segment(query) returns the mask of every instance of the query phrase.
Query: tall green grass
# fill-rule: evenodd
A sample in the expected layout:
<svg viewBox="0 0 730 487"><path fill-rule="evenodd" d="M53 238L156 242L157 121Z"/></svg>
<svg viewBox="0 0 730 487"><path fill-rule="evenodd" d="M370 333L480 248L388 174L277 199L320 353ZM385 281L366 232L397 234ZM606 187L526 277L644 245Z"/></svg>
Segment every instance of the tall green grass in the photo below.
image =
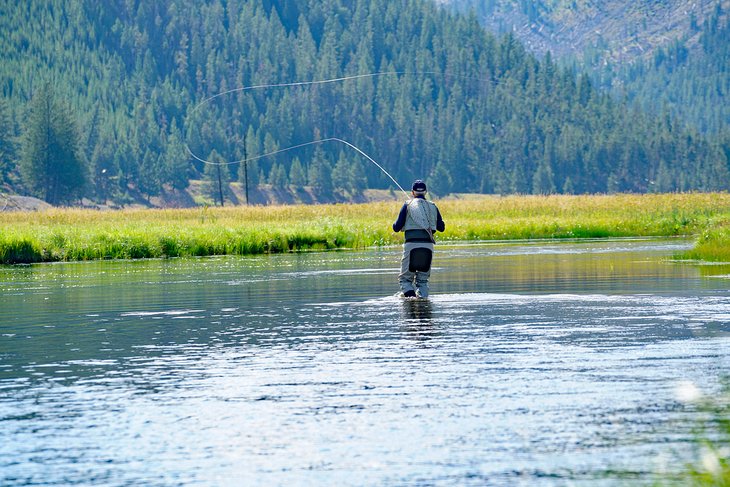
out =
<svg viewBox="0 0 730 487"><path fill-rule="evenodd" d="M115 259L272 253L315 249L360 248L391 245L402 242L402 235L392 232L391 226L400 208L400 202L362 204L271 206L151 210L143 209L108 211L57 209L42 212L0 213L0 263L27 263L47 261ZM730 238L722 223L730 220L730 195L724 193L696 194L562 196L487 196L465 199L450 199L437 202L447 225L447 231L437 237L443 241L513 239L701 235L699 249L703 249L703 242L719 247Z"/></svg>
<svg viewBox="0 0 730 487"><path fill-rule="evenodd" d="M699 390L695 389L697 396L688 400L689 411L694 413L691 425L693 433L692 443L693 449L693 459L688 463L684 465L683 469L676 473L662 475L667 481L660 481L655 485L678 485L699 487L722 486L730 486L730 389L727 378L725 378L722 392L713 396L702 396Z"/></svg>
<svg viewBox="0 0 730 487"><path fill-rule="evenodd" d="M717 262L730 262L730 216L726 215L715 219L700 233L695 248L679 256L683 258Z"/></svg>

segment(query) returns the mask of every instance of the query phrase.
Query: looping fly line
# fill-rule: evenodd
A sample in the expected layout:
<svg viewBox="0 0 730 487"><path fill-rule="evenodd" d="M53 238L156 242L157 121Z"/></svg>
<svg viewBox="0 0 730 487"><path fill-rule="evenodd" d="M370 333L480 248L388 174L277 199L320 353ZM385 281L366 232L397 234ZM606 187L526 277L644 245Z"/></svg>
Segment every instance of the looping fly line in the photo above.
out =
<svg viewBox="0 0 730 487"><path fill-rule="evenodd" d="M478 78L471 78L460 76L447 75L442 73L432 72L399 72L383 72L362 74L322 80L293 82L256 85L232 89L211 96L203 100L194 107L190 114L194 114L198 110L213 100L230 94L260 89L309 86L332 83L364 78L371 78L383 76L404 75L442 75L447 77L466 78L482 81ZM407 193L397 181L378 163L371 157L352 143L337 137L329 137L295 145L260 155L239 160L223 162L216 162L204 159L193 152L185 141L185 148L192 158L204 164L211 165L229 165L245 163L306 146L334 141L344 144L358 152L374 164L395 183L398 188L407 195Z"/></svg>

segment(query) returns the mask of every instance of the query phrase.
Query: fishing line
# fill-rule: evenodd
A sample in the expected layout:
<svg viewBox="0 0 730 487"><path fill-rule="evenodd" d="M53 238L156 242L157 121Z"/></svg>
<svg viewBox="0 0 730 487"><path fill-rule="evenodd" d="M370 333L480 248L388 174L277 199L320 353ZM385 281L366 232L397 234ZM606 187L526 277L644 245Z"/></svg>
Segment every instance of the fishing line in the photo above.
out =
<svg viewBox="0 0 730 487"><path fill-rule="evenodd" d="M368 77L375 77L389 75L402 75L407 74L404 72L380 72L376 73L371 73L347 76L323 80L306 81L282 83L255 85L244 87L231 89L214 95L207 98L200 102L191 112L191 114L198 110L202 106L214 99L223 96L234 93L259 89L278 88L284 87L307 86L332 83Z"/></svg>
<svg viewBox="0 0 730 487"><path fill-rule="evenodd" d="M478 81L485 81L481 78L461 76L435 72L407 72L393 71L391 72L384 72L370 73L340 77L322 80L290 82L255 85L231 89L211 96L198 103L190 113L190 117L201 108L217 98L236 93L254 90L263 89L320 85L358 79L397 75L406 76L417 76L436 75L455 78L470 79ZM235 161L217 162L206 160L194 153L185 141L184 145L187 151L195 160L208 165L229 165L245 163L295 149L311 145L334 141L342 143L355 150L374 164L395 183L398 188L408 197L408 194L390 173L386 170L370 156L353 144L343 139L336 137L330 137L323 139L315 140L256 156ZM490 80L491 84L496 84L496 80Z"/></svg>
<svg viewBox="0 0 730 487"><path fill-rule="evenodd" d="M344 144L357 151L375 165L382 171L395 183L397 187L407 195L407 193L397 181L377 162L369 155L353 144L343 139L335 137L328 137L330 138L321 139L299 144L282 149L270 152L253 157L235 161L219 162L217 163L201 159L196 155L186 146L186 148L191 156L202 163L213 165L230 165L249 162L306 146L335 141Z"/></svg>

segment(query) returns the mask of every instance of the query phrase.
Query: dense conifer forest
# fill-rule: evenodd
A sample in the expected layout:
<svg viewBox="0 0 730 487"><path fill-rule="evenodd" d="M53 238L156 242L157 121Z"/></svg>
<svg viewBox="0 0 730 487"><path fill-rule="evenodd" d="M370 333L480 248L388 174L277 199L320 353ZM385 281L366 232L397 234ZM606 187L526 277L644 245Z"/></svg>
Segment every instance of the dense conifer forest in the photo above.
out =
<svg viewBox="0 0 730 487"><path fill-rule="evenodd" d="M191 180L203 179L206 190L215 200L218 180L284 188L309 187L325 201L334 194L350 199L368 188L392 188L392 183L378 168L353 149L335 141L310 145L240 164L207 165L191 157L185 146L207 161L223 162L243 160L308 142L335 137L346 140L374 158L405 186L416 177L428 179L432 193L571 193L724 190L730 185L728 166L730 139L722 130L703 134L667 112L659 116L596 88L589 75L559 66L549 54L538 60L511 35L497 37L485 31L475 16L455 14L426 0L248 0L106 0L29 0L6 5L0 20L0 178L4 188L63 204L85 199L123 204L140 195L148 200L164 191L185 189ZM200 102L219 93L250 86L329 79L372 73L382 74L326 84L235 91L199 106Z"/></svg>
<svg viewBox="0 0 730 487"><path fill-rule="evenodd" d="M726 101L730 91L730 25L727 12L718 3L711 15L701 23L695 21L691 32L667 46L656 51L648 61L633 63L629 66L615 67L602 76L604 83L614 89L616 95L625 96L644 110L656 113L667 111L704 133L721 134L724 140L730 139L730 104Z"/></svg>
<svg viewBox="0 0 730 487"><path fill-rule="evenodd" d="M540 55L550 51L559 55L561 64L576 64L589 72L600 87L610 89L616 97L629 99L644 111L660 114L665 111L703 132L723 132L730 124L730 109L725 97L730 90L729 60L730 40L730 0L639 0L632 2L624 0L607 0L598 2L575 0L438 0L441 4L463 12L473 11L485 27L493 32L515 31L517 36L531 51Z"/></svg>

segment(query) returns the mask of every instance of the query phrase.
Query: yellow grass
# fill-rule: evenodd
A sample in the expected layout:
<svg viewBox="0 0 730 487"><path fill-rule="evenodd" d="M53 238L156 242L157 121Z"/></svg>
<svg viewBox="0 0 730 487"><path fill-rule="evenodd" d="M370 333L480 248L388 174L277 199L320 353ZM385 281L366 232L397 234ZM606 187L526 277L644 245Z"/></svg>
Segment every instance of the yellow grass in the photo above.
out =
<svg viewBox="0 0 730 487"><path fill-rule="evenodd" d="M189 209L99 211L76 209L56 209L40 212L0 213L0 263L227 254L249 254L309 249L360 248L400 243L403 236L393 233L391 226L400 208L400 203L381 202L361 204L231 207L221 208L205 207ZM440 240L457 240L699 235L710 230L714 223L730 217L730 195L724 193L692 194L563 196L487 196L437 201L447 227Z"/></svg>

